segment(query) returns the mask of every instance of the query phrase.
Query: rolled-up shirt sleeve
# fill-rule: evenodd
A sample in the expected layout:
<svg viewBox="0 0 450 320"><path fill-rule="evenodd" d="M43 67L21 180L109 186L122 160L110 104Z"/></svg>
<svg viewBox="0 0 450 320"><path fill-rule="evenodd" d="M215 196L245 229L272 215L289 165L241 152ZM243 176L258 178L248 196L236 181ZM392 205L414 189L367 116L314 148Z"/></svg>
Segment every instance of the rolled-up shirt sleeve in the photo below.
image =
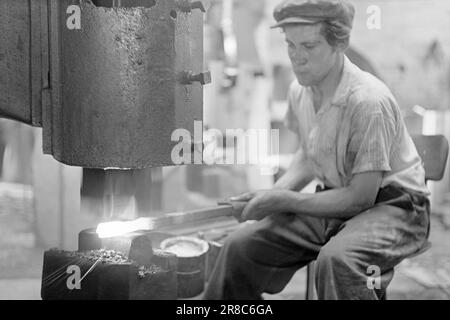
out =
<svg viewBox="0 0 450 320"><path fill-rule="evenodd" d="M393 120L385 113L383 113L383 107L380 102L371 102L369 101L358 105L353 115L351 123L351 130L347 153L348 160L353 163L351 167L353 175L360 173L374 171L380 171L387 172L391 171L390 160L391 150L395 136L395 125Z"/></svg>

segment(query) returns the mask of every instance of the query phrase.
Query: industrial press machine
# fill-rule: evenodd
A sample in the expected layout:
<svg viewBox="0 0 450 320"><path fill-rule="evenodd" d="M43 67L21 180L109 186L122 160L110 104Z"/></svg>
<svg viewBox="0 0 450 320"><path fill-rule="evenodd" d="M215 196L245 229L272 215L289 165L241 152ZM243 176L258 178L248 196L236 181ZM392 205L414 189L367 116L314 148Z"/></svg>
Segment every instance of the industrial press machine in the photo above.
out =
<svg viewBox="0 0 450 320"><path fill-rule="evenodd" d="M175 146L180 142L172 137L174 130L183 129L192 133L191 146L193 162L202 156L202 137L194 136L194 123L202 121L203 87L211 81L211 76L203 67L203 18L208 6L208 0L40 0L26 1L6 0L1 3L0 21L10 21L0 34L7 49L2 53L1 73L9 76L0 86L0 115L37 127L42 127L43 151L62 163L83 168L83 184L81 190L82 210L89 210L109 219L102 226L112 233L108 235L98 233L100 225L79 232L78 251L71 252L55 249L44 252L42 299L171 299L192 297L201 293L213 265L226 231L236 227L237 222L231 221L232 207L227 204L190 212L181 212L150 217L152 182L148 169L175 166L172 155ZM134 196L137 204L136 221L121 221L118 199L124 194ZM198 249L198 255L187 256L164 250L179 245ZM28 34L26 51L15 46L21 34ZM193 236L204 239L181 238L179 243L172 242L175 236ZM224 232L211 235L212 226L220 226ZM19 64L21 58L29 63ZM20 12L26 6L28 12Z"/></svg>

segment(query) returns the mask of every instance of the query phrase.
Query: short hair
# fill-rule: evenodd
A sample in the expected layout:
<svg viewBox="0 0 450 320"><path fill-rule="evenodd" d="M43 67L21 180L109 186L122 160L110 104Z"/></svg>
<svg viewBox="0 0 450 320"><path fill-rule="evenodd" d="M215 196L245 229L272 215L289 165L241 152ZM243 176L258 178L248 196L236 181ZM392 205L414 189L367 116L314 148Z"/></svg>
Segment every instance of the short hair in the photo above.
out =
<svg viewBox="0 0 450 320"><path fill-rule="evenodd" d="M334 47L343 46L345 50L349 46L350 40L351 28L342 24L342 23L336 20L326 20L320 23L322 23L321 33L325 38L330 46Z"/></svg>

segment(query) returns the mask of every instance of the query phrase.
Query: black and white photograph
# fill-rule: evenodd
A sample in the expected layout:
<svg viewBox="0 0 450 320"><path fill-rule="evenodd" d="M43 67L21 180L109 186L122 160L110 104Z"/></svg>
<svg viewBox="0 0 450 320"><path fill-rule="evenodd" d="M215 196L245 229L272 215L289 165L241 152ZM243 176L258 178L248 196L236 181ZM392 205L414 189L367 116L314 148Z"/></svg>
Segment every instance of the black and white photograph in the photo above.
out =
<svg viewBox="0 0 450 320"><path fill-rule="evenodd" d="M143 306L168 317L229 319L235 317L286 319L285 303L292 307L313 300L450 300L450 0L0 0L0 300L76 300L159 300Z"/></svg>

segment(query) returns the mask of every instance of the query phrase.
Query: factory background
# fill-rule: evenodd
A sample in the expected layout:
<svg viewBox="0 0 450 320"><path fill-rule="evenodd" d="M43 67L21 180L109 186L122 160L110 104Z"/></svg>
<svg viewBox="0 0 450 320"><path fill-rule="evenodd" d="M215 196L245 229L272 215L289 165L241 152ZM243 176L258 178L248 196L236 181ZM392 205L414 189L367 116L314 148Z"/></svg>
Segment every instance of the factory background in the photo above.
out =
<svg viewBox="0 0 450 320"><path fill-rule="evenodd" d="M98 224L104 218L94 212L79 214L82 204L80 191L84 176L81 168L64 165L42 152L42 130L12 120L0 119L0 299L39 299L43 251L53 247L69 250L76 250L78 231ZM353 2L357 10L351 44L351 57L385 81L399 101L410 133L443 134L450 140L450 33L450 3L445 0L359 0ZM205 65L212 75L212 83L204 88L204 134L209 135L208 129L280 129L280 171L287 166L297 145L296 137L283 126L283 117L287 107L285 99L288 85L293 79L281 31L268 29L273 22L271 12L278 0L235 0L230 16L235 30L228 36L237 38L237 64L233 64L223 47L223 23L222 0L215 0L206 16L204 37ZM214 205L218 200L250 190L271 188L276 175L263 175L256 166L211 165L207 166L183 166L145 169L151 182L149 214L155 216L165 213L196 209ZM393 297L412 299L417 298L450 298L450 177L448 169L443 181L431 183L433 216L432 233L433 250L402 265L392 284ZM29 0L0 0L0 27L7 28L27 8ZM20 67L28 49L29 39L25 33L16 37L17 58L7 60L6 39L0 38L0 71L6 70L6 63L15 63ZM299 272L298 279L277 297L290 299L303 298L304 273ZM137 217L135 198L125 195L122 200L123 216ZM368 26L368 18L374 11L367 11L372 5L380 9L380 28ZM225 71L227 66L237 69L238 78ZM13 17L3 14L10 8L16 13Z"/></svg>

